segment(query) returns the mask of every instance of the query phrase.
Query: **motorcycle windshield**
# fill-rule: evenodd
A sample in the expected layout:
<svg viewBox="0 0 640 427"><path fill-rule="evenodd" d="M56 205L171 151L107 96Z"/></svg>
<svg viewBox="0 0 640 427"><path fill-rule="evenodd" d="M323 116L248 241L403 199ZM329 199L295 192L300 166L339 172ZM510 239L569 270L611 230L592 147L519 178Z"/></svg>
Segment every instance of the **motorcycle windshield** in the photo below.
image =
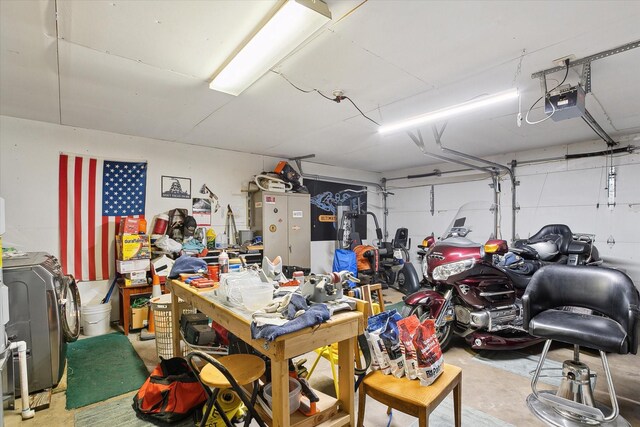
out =
<svg viewBox="0 0 640 427"><path fill-rule="evenodd" d="M441 240L462 237L479 244L484 244L487 240L496 238L494 230L494 213L496 209L496 205L489 202L470 202L463 205L458 211L451 222L449 226L441 237Z"/></svg>

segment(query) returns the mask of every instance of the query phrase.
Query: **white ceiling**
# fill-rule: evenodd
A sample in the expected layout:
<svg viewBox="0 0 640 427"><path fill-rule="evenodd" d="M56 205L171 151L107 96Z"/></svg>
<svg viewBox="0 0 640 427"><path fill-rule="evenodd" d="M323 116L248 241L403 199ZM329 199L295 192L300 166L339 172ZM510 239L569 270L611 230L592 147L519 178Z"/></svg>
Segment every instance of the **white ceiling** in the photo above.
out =
<svg viewBox="0 0 640 427"><path fill-rule="evenodd" d="M381 137L376 127L346 101L336 105L315 94L297 91L279 75L269 72L237 98L207 89L210 76L278 1L112 1L57 0L57 4L52 0L0 0L0 114L159 139L285 157L315 153L317 162L374 171L388 171L431 163L404 133ZM328 95L341 88L365 113L378 122L388 122L468 100L479 95L517 87L522 95L522 107L525 111L541 94L539 82L530 78L531 73L552 66L552 60L572 53L578 58L640 39L640 2L589 1L551 2L380 1L327 0L333 15L332 21L274 68L303 89L317 88ZM579 119L516 127L516 101L481 112L451 119L442 142L452 148L481 156L595 139L593 132ZM640 48L593 63L592 93L587 98L587 109L613 137L640 131ZM421 129L430 150L437 151L429 127ZM561 72L550 77L550 86L563 77ZM568 81L578 82L578 75L572 69ZM542 116L539 108L532 113L534 119Z"/></svg>

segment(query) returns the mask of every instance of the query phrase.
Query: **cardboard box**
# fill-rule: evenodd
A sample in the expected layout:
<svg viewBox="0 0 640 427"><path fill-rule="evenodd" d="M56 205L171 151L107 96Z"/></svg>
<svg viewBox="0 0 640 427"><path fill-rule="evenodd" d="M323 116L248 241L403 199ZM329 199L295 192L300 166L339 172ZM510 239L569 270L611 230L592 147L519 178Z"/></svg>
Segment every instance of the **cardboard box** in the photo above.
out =
<svg viewBox="0 0 640 427"><path fill-rule="evenodd" d="M130 329L139 329L148 326L149 306L138 308L131 308L131 318Z"/></svg>
<svg viewBox="0 0 640 427"><path fill-rule="evenodd" d="M127 234L137 234L139 231L139 219L131 217L126 217L122 218L121 217L119 233L120 235Z"/></svg>
<svg viewBox="0 0 640 427"><path fill-rule="evenodd" d="M116 239L117 259L124 261L138 259L151 259L151 252L150 239L148 235L140 234L124 234L122 235L117 235Z"/></svg>
<svg viewBox="0 0 640 427"><path fill-rule="evenodd" d="M116 269L118 273L123 274L130 273L135 271L139 271L143 270L148 271L150 268L150 260L146 259L140 260L130 260L126 261L118 260L116 262Z"/></svg>
<svg viewBox="0 0 640 427"><path fill-rule="evenodd" d="M133 271L129 273L124 273L125 286L148 285L147 279L147 275L145 270L139 270L137 271Z"/></svg>

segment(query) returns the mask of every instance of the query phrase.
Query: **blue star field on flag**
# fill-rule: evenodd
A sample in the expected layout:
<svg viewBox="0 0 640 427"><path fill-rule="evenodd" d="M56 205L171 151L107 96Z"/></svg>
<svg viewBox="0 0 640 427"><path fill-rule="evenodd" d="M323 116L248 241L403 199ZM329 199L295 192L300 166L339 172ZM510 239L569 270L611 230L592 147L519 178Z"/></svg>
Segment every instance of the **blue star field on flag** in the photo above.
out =
<svg viewBox="0 0 640 427"><path fill-rule="evenodd" d="M144 162L130 162L104 161L103 174L103 189L102 212L103 216L118 216L141 215L145 214L145 202L146 182L147 164Z"/></svg>

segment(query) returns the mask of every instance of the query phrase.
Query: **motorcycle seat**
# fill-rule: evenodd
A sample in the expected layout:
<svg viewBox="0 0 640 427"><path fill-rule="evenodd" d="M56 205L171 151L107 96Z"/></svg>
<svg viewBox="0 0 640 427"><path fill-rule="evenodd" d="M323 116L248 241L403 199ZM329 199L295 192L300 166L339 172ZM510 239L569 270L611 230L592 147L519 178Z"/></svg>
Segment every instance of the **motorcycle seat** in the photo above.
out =
<svg viewBox="0 0 640 427"><path fill-rule="evenodd" d="M529 283L534 273L541 267L541 263L536 261L525 261L524 267L520 270L515 270L508 267L501 267L501 270L509 277L513 284L515 288L520 289L525 289Z"/></svg>
<svg viewBox="0 0 640 427"><path fill-rule="evenodd" d="M508 276L512 282L515 288L520 289L525 289L529 283L531 276L518 273L509 269L508 267L503 269Z"/></svg>
<svg viewBox="0 0 640 427"><path fill-rule="evenodd" d="M590 253L591 249L591 244L587 242L577 241L573 241L569 244L567 252L569 254L587 255Z"/></svg>
<svg viewBox="0 0 640 427"><path fill-rule="evenodd" d="M536 233L528 239L522 239L514 241L513 246L517 248L521 249L528 244L543 241L546 239L553 237L557 244L559 252L563 254L568 254L569 246L573 241L573 234L570 228L564 224L550 224L544 226Z"/></svg>

